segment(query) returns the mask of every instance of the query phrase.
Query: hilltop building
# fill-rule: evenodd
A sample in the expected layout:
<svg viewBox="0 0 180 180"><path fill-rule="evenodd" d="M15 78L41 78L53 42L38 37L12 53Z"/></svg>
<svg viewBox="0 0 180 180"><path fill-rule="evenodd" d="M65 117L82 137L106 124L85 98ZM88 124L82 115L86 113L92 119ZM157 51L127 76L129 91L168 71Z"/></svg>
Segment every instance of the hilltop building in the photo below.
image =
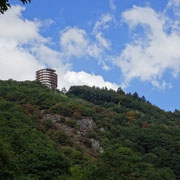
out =
<svg viewBox="0 0 180 180"><path fill-rule="evenodd" d="M56 71L52 69L48 68L44 69L43 69L36 71L36 80L40 81L41 83L52 89L56 89L57 87L57 81L58 77L56 73L55 73Z"/></svg>

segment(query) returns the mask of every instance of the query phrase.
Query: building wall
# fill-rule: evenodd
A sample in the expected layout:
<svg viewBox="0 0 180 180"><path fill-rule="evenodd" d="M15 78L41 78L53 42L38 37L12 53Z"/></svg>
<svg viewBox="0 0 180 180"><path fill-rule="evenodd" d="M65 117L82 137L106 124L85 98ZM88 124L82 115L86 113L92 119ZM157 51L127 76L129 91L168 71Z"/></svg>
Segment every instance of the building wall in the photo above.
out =
<svg viewBox="0 0 180 180"><path fill-rule="evenodd" d="M36 80L40 81L41 83L52 89L56 89L57 87L57 82L58 78L56 73L55 73L56 71L52 69L48 68L47 69L43 69L36 71Z"/></svg>

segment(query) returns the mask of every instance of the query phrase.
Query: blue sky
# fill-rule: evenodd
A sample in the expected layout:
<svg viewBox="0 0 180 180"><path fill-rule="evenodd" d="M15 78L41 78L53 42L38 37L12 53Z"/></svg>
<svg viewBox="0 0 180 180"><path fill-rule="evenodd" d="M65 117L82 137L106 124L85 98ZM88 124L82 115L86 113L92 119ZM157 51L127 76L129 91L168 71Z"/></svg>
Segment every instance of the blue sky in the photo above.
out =
<svg viewBox="0 0 180 180"><path fill-rule="evenodd" d="M141 96L145 96L147 100L163 109L168 110L180 109L179 99L180 79L179 73L180 69L180 0L153 0L149 1L137 0L75 0L53 0L53 3L48 0L32 0L32 3L25 6L15 0L12 8L3 15L0 15L0 25L1 29L0 42L0 79L33 80L35 71L41 68L48 67L56 69L59 76L59 90L63 87L68 88L73 85L106 86L109 88L116 89L120 86L127 92L137 92Z"/></svg>

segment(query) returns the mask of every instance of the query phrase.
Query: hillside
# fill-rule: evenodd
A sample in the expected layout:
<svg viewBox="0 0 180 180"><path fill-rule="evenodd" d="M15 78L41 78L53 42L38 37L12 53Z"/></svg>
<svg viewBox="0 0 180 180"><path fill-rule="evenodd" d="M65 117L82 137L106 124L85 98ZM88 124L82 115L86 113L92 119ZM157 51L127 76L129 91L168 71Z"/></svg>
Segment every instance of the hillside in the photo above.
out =
<svg viewBox="0 0 180 180"><path fill-rule="evenodd" d="M83 180L176 180L180 180L180 111L170 112L166 112L148 102L144 97L139 97L137 93L132 94L126 94L120 87L117 91L84 86L77 86L71 87L66 96L59 91L53 92L38 82L34 81L17 82L12 80L8 81L0 81L0 179L5 180Z"/></svg>

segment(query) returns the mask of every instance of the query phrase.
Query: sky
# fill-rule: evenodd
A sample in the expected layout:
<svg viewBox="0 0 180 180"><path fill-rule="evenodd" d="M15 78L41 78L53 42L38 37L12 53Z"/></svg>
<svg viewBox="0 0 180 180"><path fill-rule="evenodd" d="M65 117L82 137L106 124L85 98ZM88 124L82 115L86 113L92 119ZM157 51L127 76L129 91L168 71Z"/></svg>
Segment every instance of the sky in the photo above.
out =
<svg viewBox="0 0 180 180"><path fill-rule="evenodd" d="M44 68L51 68L55 69L58 75L58 88L61 90L64 86L67 90L70 86L77 85L84 85L110 88L116 90L120 86L127 92L133 93L136 92L141 96L145 96L151 103L167 111L173 111L180 108L180 97L179 93L180 89L180 0L152 0L148 1L140 0L55 0L51 1L47 0L32 0L32 4L23 5L17 0L16 0L11 8L4 15L0 14L0 80L12 79L20 81L35 79L35 71Z"/></svg>

